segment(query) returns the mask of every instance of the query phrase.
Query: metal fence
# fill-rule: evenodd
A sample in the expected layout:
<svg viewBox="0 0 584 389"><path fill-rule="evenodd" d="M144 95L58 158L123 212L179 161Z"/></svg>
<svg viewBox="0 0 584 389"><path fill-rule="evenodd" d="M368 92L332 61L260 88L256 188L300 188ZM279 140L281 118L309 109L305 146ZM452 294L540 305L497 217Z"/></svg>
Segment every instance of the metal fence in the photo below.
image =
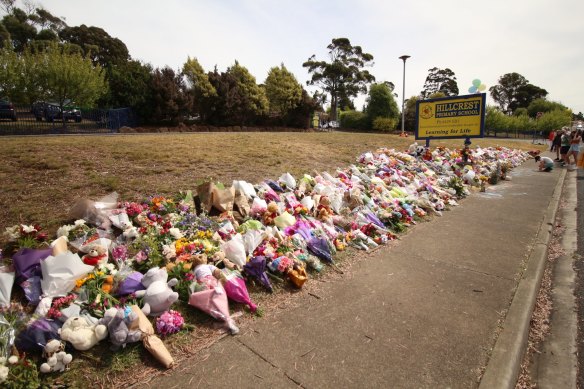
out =
<svg viewBox="0 0 584 389"><path fill-rule="evenodd" d="M0 135L38 135L61 134L82 134L105 133L114 133L124 126L134 127L137 123L136 119L130 108L112 109L81 109L81 116L76 118L65 116L66 120L64 122L62 117L48 118L42 116L34 113L31 106L19 106L15 105L16 120L9 118L0 118Z"/></svg>

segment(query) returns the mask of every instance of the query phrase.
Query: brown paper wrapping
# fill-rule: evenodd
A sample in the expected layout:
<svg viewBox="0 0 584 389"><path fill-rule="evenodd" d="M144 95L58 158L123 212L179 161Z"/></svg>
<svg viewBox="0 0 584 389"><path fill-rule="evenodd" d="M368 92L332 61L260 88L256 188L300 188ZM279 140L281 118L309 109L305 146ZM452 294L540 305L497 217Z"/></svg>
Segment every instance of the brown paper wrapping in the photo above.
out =
<svg viewBox="0 0 584 389"><path fill-rule="evenodd" d="M232 187L224 189L220 189L214 186L212 190L211 196L212 202L212 206L221 212L225 212L232 211L234 203L235 197L235 190L232 185Z"/></svg>
<svg viewBox="0 0 584 389"><path fill-rule="evenodd" d="M68 251L67 242L66 238L63 236L61 236L52 243L52 255L55 256L64 253Z"/></svg>
<svg viewBox="0 0 584 389"><path fill-rule="evenodd" d="M208 213L212 207L212 191L215 186L213 183L207 182L202 184L197 187L197 192L201 205L202 210Z"/></svg>
<svg viewBox="0 0 584 389"><path fill-rule="evenodd" d="M142 339L144 347L166 368L173 367L174 361L168 350L160 338L155 335L153 326L150 321L138 306L134 305L130 308L137 314L137 318L130 326L130 330L134 330L139 329L142 333Z"/></svg>
<svg viewBox="0 0 584 389"><path fill-rule="evenodd" d="M251 209L249 203L249 202L245 196L238 189L235 193L234 205L242 216L242 219L245 219L249 214Z"/></svg>

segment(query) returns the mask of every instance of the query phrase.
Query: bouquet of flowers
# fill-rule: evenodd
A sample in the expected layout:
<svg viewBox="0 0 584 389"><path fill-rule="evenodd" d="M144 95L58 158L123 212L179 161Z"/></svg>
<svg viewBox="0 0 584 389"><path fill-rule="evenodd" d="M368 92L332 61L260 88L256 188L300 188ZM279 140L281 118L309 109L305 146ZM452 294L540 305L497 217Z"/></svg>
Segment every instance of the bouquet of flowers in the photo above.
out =
<svg viewBox="0 0 584 389"><path fill-rule="evenodd" d="M47 242L48 235L46 232L42 232L41 226L37 224L31 225L18 224L11 227L7 227L4 233L10 242L14 244L16 249L21 248L38 248L43 243Z"/></svg>
<svg viewBox="0 0 584 389"><path fill-rule="evenodd" d="M160 316L156 320L156 332L161 335L164 336L170 335L178 332L184 329L189 329L192 327L186 324L185 321L180 312L174 310L170 310L165 312Z"/></svg>

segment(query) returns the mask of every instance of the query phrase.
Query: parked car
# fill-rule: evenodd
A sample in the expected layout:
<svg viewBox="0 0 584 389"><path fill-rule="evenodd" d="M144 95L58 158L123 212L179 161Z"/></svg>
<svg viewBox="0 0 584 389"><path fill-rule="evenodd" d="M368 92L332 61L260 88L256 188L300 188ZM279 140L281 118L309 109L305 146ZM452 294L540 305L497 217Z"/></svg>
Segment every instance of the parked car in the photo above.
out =
<svg viewBox="0 0 584 389"><path fill-rule="evenodd" d="M43 117L47 122L52 122L56 120L73 120L78 123L82 121L81 111L73 106L70 102L66 102L62 110L57 103L38 101L32 104L31 110L37 121L42 121Z"/></svg>
<svg viewBox="0 0 584 389"><path fill-rule="evenodd" d="M1 100L0 101L0 118L5 118L13 120L11 121L16 121L17 119L16 112L13 104L7 99L3 99Z"/></svg>

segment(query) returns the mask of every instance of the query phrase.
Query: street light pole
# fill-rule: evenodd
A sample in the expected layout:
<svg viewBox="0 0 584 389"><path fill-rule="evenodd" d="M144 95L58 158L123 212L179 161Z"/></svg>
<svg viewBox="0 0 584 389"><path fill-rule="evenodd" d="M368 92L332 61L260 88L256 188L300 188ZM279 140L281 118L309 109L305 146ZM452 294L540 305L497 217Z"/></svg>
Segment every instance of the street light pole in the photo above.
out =
<svg viewBox="0 0 584 389"><path fill-rule="evenodd" d="M403 81L402 102L402 115L401 132L400 136L403 137L405 136L405 68L406 60L411 57L408 55L403 55L398 58L403 60L404 67L403 68Z"/></svg>

